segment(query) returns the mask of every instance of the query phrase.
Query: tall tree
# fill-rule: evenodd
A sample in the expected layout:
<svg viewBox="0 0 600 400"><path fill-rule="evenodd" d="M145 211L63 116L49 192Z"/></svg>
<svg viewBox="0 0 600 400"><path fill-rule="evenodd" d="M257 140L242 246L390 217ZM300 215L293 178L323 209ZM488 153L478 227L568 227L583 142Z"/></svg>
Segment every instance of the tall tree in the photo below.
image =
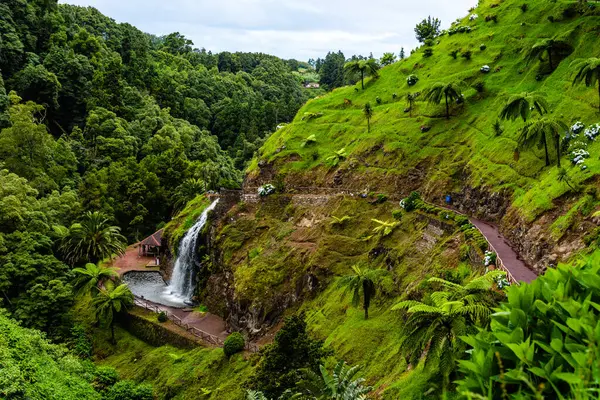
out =
<svg viewBox="0 0 600 400"><path fill-rule="evenodd" d="M539 147L543 147L545 152L545 160L546 166L550 165L548 146L549 141L554 147L556 151L557 161L557 167L561 168L561 161L560 163L561 153L560 147L561 137L561 133L569 130L567 126L563 121L551 119L543 118L527 124L523 129L518 139L519 146L524 149L528 149L536 145Z"/></svg>
<svg viewBox="0 0 600 400"><path fill-rule="evenodd" d="M403 46L400 51L399 56L400 60L404 60L405 56L405 51Z"/></svg>
<svg viewBox="0 0 600 400"><path fill-rule="evenodd" d="M111 340L113 344L116 344L114 329L114 319L115 315L128 306L133 304L134 297L129 288L126 284L122 284L111 290L102 289L92 301L94 308L97 321L104 325L109 327L111 331Z"/></svg>
<svg viewBox="0 0 600 400"><path fill-rule="evenodd" d="M449 83L437 83L425 91L424 95L424 99L431 103L436 104L440 104L444 99L446 110L446 119L450 119L450 114L449 101L455 101L461 98L462 94L461 89L462 83L458 82L453 82Z"/></svg>
<svg viewBox="0 0 600 400"><path fill-rule="evenodd" d="M521 117L525 123L529 118L534 109L540 116L548 112L549 106L547 102L543 96L534 92L535 93L527 93L525 92L520 94L511 96L501 111L500 116L501 119L515 120L519 117Z"/></svg>
<svg viewBox="0 0 600 400"><path fill-rule="evenodd" d="M360 75L361 86L364 91L364 80L365 76L369 76L378 77L378 71L380 67L376 60L372 58L365 60L354 60L349 62L344 65L344 71L349 75L353 75L357 74Z"/></svg>
<svg viewBox="0 0 600 400"><path fill-rule="evenodd" d="M57 232L61 238L59 247L68 262L74 265L82 261L88 261L94 264L108 257L117 256L124 254L126 246L126 239L120 232L120 227L109 225L109 219L103 214L99 212L87 212L79 223L75 223L69 228L57 227Z"/></svg>
<svg viewBox="0 0 600 400"><path fill-rule="evenodd" d="M374 111L370 103L368 101L363 108L363 113L368 123L368 133L370 133L370 121L373 116Z"/></svg>
<svg viewBox="0 0 600 400"><path fill-rule="evenodd" d="M396 61L396 57L394 53L390 52L385 52L387 53L384 53L380 61L380 64L383 66L387 66L392 64Z"/></svg>
<svg viewBox="0 0 600 400"><path fill-rule="evenodd" d="M571 63L570 68L577 71L573 81L573 85L578 84L584 83L588 87L594 86L596 84L598 85L598 89L599 103L598 110L600 113L600 58L591 57L593 58L576 60Z"/></svg>
<svg viewBox="0 0 600 400"><path fill-rule="evenodd" d="M372 300L375 296L377 292L377 287L382 277L388 272L381 269L376 270L372 269L361 268L357 265L352 266L353 274L342 277L338 282L338 287L345 287L344 296L349 292L352 292L352 305L356 308L359 304L362 295L363 304L362 305L364 312L365 319L368 319L368 312Z"/></svg>
<svg viewBox="0 0 600 400"><path fill-rule="evenodd" d="M414 28L417 40L422 43L429 39L433 39L440 35L440 27L441 23L440 19L429 17L423 20Z"/></svg>

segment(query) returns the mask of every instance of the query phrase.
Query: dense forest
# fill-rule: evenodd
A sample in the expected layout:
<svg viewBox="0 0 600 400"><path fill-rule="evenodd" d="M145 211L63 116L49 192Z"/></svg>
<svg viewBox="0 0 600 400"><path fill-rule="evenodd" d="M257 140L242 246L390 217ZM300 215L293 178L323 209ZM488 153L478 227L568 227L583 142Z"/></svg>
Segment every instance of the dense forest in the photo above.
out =
<svg viewBox="0 0 600 400"><path fill-rule="evenodd" d="M68 325L69 308L72 304L71 271L65 262L69 258L57 249L57 237L88 213L99 212L107 224L120 227L125 242L132 242L155 230L171 218L172 213L198 194L208 190L240 187L241 171L268 134L279 124L290 120L311 93L303 87L303 77L297 73L298 63L263 54L225 52L217 54L194 48L192 42L176 32L161 38L144 33L129 24L119 24L94 9L42 1L11 0L0 3L0 203L0 289L5 307L27 325L56 333Z"/></svg>

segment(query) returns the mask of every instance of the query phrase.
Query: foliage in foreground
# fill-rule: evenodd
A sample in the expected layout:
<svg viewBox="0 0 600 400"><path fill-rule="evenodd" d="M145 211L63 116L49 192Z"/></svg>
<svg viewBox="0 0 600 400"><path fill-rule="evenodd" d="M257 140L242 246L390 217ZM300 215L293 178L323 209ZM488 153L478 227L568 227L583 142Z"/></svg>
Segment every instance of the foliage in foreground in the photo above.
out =
<svg viewBox="0 0 600 400"><path fill-rule="evenodd" d="M470 398L509 399L530 399L547 398L570 399L597 399L600 395L600 369L597 364L600 356L600 253L596 253L575 266L561 264L555 269L549 269L546 274L529 284L511 287L508 291L508 299L493 313L490 328L462 339L471 347L469 359L459 361L459 368L462 378L457 382L459 392Z"/></svg>
<svg viewBox="0 0 600 400"><path fill-rule="evenodd" d="M306 331L307 326L303 314L287 317L284 325L276 335L273 343L264 347L261 351L262 357L254 375L247 385L252 389L261 391L269 398L279 398L286 390L295 388L296 384L302 379L301 369L309 369L317 372L325 357L331 354L331 351L323 348L323 342L311 338Z"/></svg>

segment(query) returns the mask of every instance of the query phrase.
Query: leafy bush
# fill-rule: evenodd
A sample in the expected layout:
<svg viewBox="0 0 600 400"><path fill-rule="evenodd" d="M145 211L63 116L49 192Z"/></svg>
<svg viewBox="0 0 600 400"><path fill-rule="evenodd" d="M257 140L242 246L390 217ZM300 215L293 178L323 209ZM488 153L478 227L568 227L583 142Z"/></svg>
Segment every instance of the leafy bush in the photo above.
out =
<svg viewBox="0 0 600 400"><path fill-rule="evenodd" d="M421 198L418 192L414 191L408 196L408 197L400 201L400 205L404 210L408 212L412 211L417 208L416 207L417 203Z"/></svg>
<svg viewBox="0 0 600 400"><path fill-rule="evenodd" d="M158 322L163 323L168 321L168 318L166 313L162 311L157 315Z"/></svg>
<svg viewBox="0 0 600 400"><path fill-rule="evenodd" d="M458 226L461 227L465 225L470 224L469 218L463 215L458 215L455 217L455 221Z"/></svg>
<svg viewBox="0 0 600 400"><path fill-rule="evenodd" d="M244 350L245 344L245 340L242 334L238 332L234 332L226 338L224 343L223 350L226 356L230 357L235 354Z"/></svg>
<svg viewBox="0 0 600 400"><path fill-rule="evenodd" d="M393 218L397 220L401 220L403 215L403 211L401 210L393 210L392 213Z"/></svg>
<svg viewBox="0 0 600 400"><path fill-rule="evenodd" d="M409 86L413 86L417 83L419 79L416 75L412 74L408 76L406 80L408 85Z"/></svg>
<svg viewBox="0 0 600 400"><path fill-rule="evenodd" d="M520 7L521 11L524 12L528 11L528 5L527 3L523 3Z"/></svg>
<svg viewBox="0 0 600 400"><path fill-rule="evenodd" d="M479 47L481 51L483 51L487 49L487 46L485 44L481 44Z"/></svg>
<svg viewBox="0 0 600 400"><path fill-rule="evenodd" d="M477 92L482 93L485 91L485 85L483 81L477 81L473 86L473 87Z"/></svg>
<svg viewBox="0 0 600 400"><path fill-rule="evenodd" d="M457 50L453 50L449 53L450 55L453 59L457 59L457 58L459 51Z"/></svg>
<svg viewBox="0 0 600 400"><path fill-rule="evenodd" d="M378 96L376 98L376 102L377 104L381 104L382 102L381 98Z"/></svg>
<svg viewBox="0 0 600 400"><path fill-rule="evenodd" d="M266 184L258 188L258 193L261 197L265 197L275 193L275 187L271 184Z"/></svg>
<svg viewBox="0 0 600 400"><path fill-rule="evenodd" d="M600 389L600 372L597 362L600 358L600 309L597 305L600 294L598 279L600 272L600 253L597 253L575 266L561 264L555 269L551 269L531 283L510 287L507 292L508 299L493 316L490 328L463 339L471 347L469 360L459 361L459 370L463 377L458 382L458 392L467 394L472 398L486 397L488 393L503 393L503 399L518 399L560 398L569 399L596 399Z"/></svg>
<svg viewBox="0 0 600 400"><path fill-rule="evenodd" d="M472 56L472 52L469 50L468 50L461 53L461 57L467 59L465 60L470 60Z"/></svg>
<svg viewBox="0 0 600 400"><path fill-rule="evenodd" d="M496 24L498 19L497 15L493 14L491 15L487 15L485 18L485 22L494 21Z"/></svg>
<svg viewBox="0 0 600 400"><path fill-rule="evenodd" d="M105 390L117 383L119 380L119 375L115 368L108 366L98 366L95 372L95 376L93 381L93 385L96 390L101 391Z"/></svg>
<svg viewBox="0 0 600 400"><path fill-rule="evenodd" d="M433 54L433 49L429 48L428 48L424 50L423 57L427 58L432 56Z"/></svg>
<svg viewBox="0 0 600 400"><path fill-rule="evenodd" d="M485 65L480 68L480 71L484 73L489 73L491 69L489 66L490 65Z"/></svg>

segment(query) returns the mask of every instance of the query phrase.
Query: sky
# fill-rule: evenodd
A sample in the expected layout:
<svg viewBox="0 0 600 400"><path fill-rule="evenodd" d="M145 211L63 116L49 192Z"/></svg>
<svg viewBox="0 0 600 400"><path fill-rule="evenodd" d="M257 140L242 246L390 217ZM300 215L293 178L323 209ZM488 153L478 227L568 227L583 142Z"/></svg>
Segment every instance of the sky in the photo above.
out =
<svg viewBox="0 0 600 400"><path fill-rule="evenodd" d="M293 58L306 61L310 58L324 57L328 51L342 50L347 58L355 54L367 55L371 52L378 58L385 52L398 53L403 46L407 51L417 45L413 27L429 14L442 20L442 28L448 27L451 22L468 14L468 9L476 5L476 0L264 0L61 0L58 2L94 7L118 22L128 22L143 31L160 36L174 32L179 32L194 42L195 47L205 48L214 52L231 51L263 52L285 58Z"/></svg>

